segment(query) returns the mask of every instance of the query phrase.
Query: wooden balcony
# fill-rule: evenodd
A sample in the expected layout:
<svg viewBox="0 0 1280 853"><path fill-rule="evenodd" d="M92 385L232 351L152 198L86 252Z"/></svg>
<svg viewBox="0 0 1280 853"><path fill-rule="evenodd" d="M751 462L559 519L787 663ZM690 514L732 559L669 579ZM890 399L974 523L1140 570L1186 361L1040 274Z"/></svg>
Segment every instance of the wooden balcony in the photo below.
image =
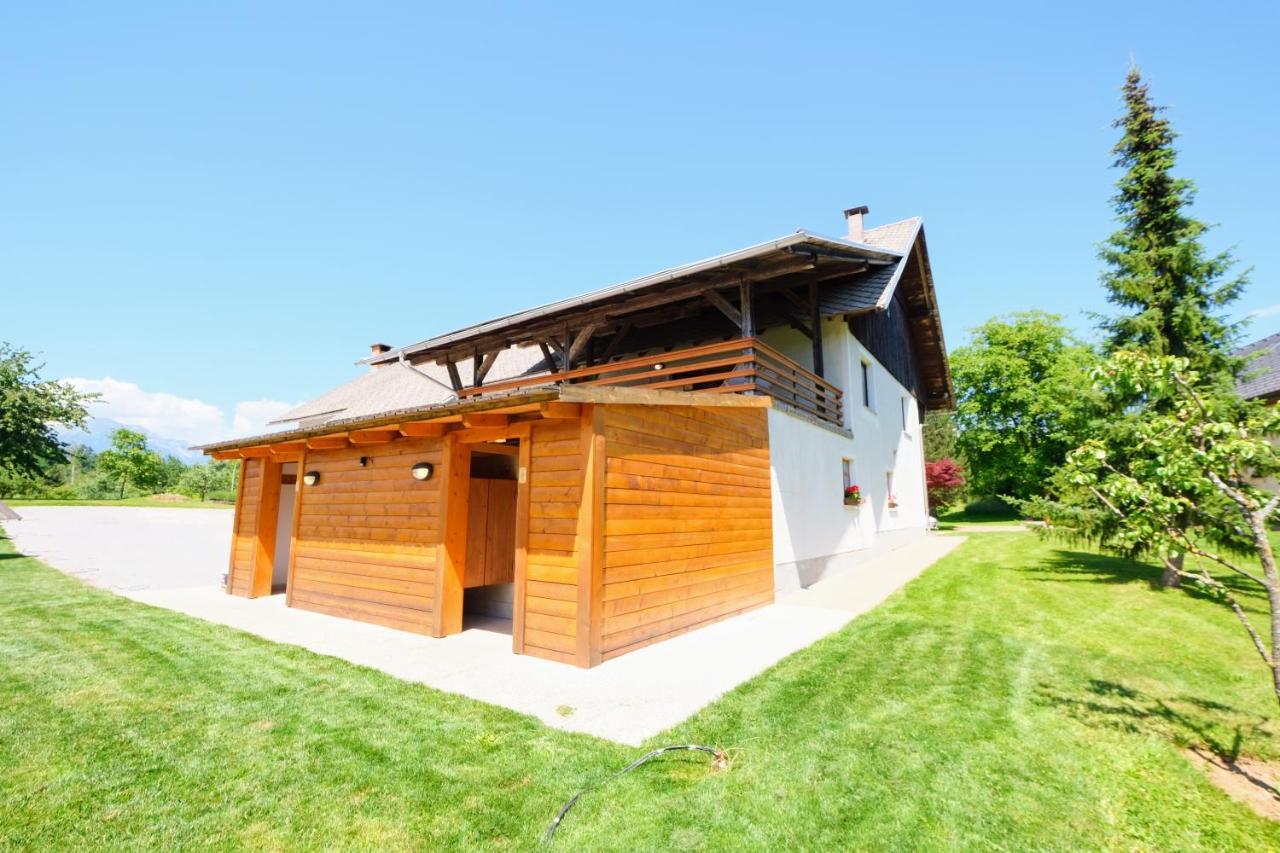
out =
<svg viewBox="0 0 1280 853"><path fill-rule="evenodd" d="M724 342L556 372L516 378L461 390L461 398L561 383L616 386L712 393L764 394L836 427L843 427L842 393L838 388L756 338L742 338Z"/></svg>

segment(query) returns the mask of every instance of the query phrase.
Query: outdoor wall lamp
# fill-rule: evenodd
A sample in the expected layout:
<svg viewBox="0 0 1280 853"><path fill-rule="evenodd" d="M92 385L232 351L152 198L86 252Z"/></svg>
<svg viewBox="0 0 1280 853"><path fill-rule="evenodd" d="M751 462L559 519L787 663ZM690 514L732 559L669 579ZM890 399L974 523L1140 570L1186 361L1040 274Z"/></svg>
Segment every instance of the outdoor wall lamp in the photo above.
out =
<svg viewBox="0 0 1280 853"><path fill-rule="evenodd" d="M433 474L433 465L427 462L419 462L412 466L411 471L412 476L415 480L424 481L430 479Z"/></svg>
<svg viewBox="0 0 1280 853"><path fill-rule="evenodd" d="M303 479L304 484L308 486L313 486L317 484L320 478L319 472L312 470L314 471L309 471L304 474Z"/></svg>

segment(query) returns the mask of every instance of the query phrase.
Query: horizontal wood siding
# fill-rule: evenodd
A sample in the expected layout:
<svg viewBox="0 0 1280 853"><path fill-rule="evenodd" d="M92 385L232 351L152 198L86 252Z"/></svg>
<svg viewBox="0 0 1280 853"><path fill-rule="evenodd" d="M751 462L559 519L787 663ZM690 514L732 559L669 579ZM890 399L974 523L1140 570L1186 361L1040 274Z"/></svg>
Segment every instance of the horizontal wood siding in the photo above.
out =
<svg viewBox="0 0 1280 853"><path fill-rule="evenodd" d="M291 606L420 633L431 632L437 551L440 540L440 477L418 482L410 474L411 467L422 460L439 467L441 459L440 439L425 438L327 451L308 451L304 467L321 475L316 486L299 485L301 491L291 590ZM359 464L360 456L368 458L364 467Z"/></svg>
<svg viewBox="0 0 1280 853"><path fill-rule="evenodd" d="M256 549L257 521L262 493L264 462L260 459L248 459L243 462L242 479L236 511L229 574L228 593L249 598L252 593L252 580Z"/></svg>
<svg viewBox="0 0 1280 853"><path fill-rule="evenodd" d="M529 478L529 516L523 633L523 652L527 654L570 663L574 662L577 639L578 583L577 525L584 480L580 421L572 419L536 422L531 431Z"/></svg>
<svg viewBox="0 0 1280 853"><path fill-rule="evenodd" d="M604 546L600 625L602 658L607 659L767 603L774 597L770 471L766 411L757 409L609 405L604 412L605 478Z"/></svg>

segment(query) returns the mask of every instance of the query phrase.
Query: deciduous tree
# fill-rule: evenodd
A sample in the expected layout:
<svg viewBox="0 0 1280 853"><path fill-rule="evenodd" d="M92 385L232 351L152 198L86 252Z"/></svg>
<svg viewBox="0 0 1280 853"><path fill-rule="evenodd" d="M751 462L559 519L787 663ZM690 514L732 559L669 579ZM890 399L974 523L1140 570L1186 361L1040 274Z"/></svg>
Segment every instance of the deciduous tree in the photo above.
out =
<svg viewBox="0 0 1280 853"><path fill-rule="evenodd" d="M147 440L144 434L120 427L111 434L112 448L99 454L97 458L97 466L100 471L118 481L120 498L124 498L126 487L130 485L145 491L154 489L162 484L164 476L164 464L159 454L147 448Z"/></svg>
<svg viewBox="0 0 1280 853"><path fill-rule="evenodd" d="M1058 315L1032 311L992 319L973 332L971 342L957 349L950 358L957 396L955 447L969 472L969 492L981 496L1007 496L1024 500L1041 494L1052 471L1062 464L1068 452L1079 444L1095 411L1096 402L1087 373L1099 360L1093 350L1073 337Z"/></svg>
<svg viewBox="0 0 1280 853"><path fill-rule="evenodd" d="M0 471L18 477L39 477L48 466L66 461L65 445L58 438L54 427L83 428L88 419L87 405L96 395L80 393L70 384L41 379L31 352L0 342Z"/></svg>
<svg viewBox="0 0 1280 853"><path fill-rule="evenodd" d="M1272 687L1280 702L1280 578L1267 528L1280 506L1280 495L1259 485L1280 470L1280 458L1275 441L1280 432L1280 408L1231 400L1189 367L1189 359L1120 351L1094 374L1101 390L1114 399L1134 400L1130 431L1116 442L1108 432L1087 441L1071 453L1061 475L1093 500L1071 504L1043 501L1040 509L1054 521L1051 533L1096 541L1106 549L1128 556L1155 555L1169 571L1211 593L1234 613L1269 672ZM1229 586L1210 571L1211 567L1265 592L1269 625L1259 632ZM1023 508L1037 513L1034 503Z"/></svg>
<svg viewBox="0 0 1280 853"><path fill-rule="evenodd" d="M928 500L931 509L935 510L939 507L952 503L961 493L966 481L963 470L955 460L949 457L925 463L925 475Z"/></svg>

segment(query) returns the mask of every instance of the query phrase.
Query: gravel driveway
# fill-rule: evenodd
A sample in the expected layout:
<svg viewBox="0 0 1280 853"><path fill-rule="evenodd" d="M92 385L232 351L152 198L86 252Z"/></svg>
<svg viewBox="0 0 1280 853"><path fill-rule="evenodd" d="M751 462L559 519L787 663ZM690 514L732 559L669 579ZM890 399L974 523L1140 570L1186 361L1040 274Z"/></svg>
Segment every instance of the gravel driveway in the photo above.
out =
<svg viewBox="0 0 1280 853"><path fill-rule="evenodd" d="M23 520L4 522L4 528L20 551L98 586L121 592L217 586L227 569L233 512L227 509L178 509L114 507L56 507L36 506L15 508Z"/></svg>

